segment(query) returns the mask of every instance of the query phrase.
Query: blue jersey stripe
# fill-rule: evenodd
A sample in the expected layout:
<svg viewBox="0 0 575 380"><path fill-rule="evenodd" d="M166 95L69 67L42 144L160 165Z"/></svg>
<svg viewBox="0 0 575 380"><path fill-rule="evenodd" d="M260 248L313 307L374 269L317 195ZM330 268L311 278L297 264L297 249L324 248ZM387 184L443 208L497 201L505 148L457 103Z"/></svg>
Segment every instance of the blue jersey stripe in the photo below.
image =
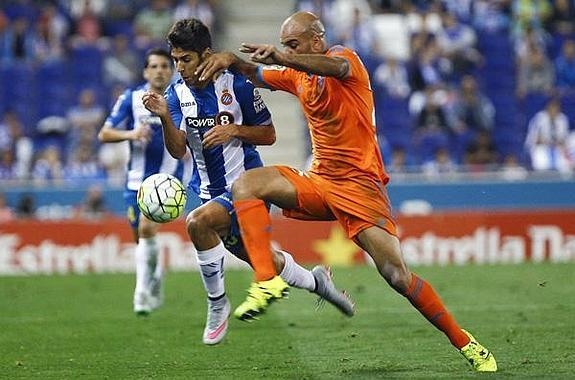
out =
<svg viewBox="0 0 575 380"><path fill-rule="evenodd" d="M107 118L106 123L114 128L123 128L127 130L132 130L141 125L148 125L152 131L152 135L150 141L143 146L141 142L129 141L130 153L126 185L129 190L137 190L143 180L147 177L158 172L164 167L164 171L169 169L169 174L175 175L177 178L182 179L183 173L183 161L177 161L166 152L164 145L162 128L160 120L158 116L151 113L143 106L141 98L149 86L146 84L133 89L126 90L118 99L109 117Z"/></svg>
<svg viewBox="0 0 575 380"><path fill-rule="evenodd" d="M193 88L188 86L181 80L169 87L165 95L168 105L168 109L178 129L186 131L187 145L191 151L194 158L194 168L189 186L204 199L216 197L230 190L231 184L243 171L263 165L255 146L251 144L244 143L237 139L233 139L228 143L209 149L204 149L202 145L205 133L217 123L225 125L225 121L248 126L267 125L271 124L271 116L264 102L252 83L244 77L227 72L215 81L210 83L204 88Z"/></svg>

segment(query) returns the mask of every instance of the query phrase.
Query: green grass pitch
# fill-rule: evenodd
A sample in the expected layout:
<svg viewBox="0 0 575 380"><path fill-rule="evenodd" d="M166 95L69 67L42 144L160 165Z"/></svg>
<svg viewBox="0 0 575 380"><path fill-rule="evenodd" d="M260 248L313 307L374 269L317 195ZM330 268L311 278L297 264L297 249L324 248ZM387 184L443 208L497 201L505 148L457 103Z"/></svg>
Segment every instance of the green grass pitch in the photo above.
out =
<svg viewBox="0 0 575 380"><path fill-rule="evenodd" d="M475 374L446 338L428 323L401 297L395 294L370 267L334 268L335 280L338 286L349 290L357 303L357 315L350 319L342 316L329 305L315 311L315 297L308 292L292 289L290 299L275 304L260 321L249 323L231 320L227 338L219 345L211 347L201 344L206 309L204 293L198 273L168 273L166 285L166 304L149 318L138 318L132 314L131 303L134 274L101 275L0 278L0 378L75 379L207 379L262 379L479 378L574 378L575 364L575 264L526 264L517 266L477 266L434 268L415 268L416 272L433 284L459 322L495 353L500 370L496 375ZM230 271L226 275L228 293L234 306L242 300L251 277L250 272Z"/></svg>

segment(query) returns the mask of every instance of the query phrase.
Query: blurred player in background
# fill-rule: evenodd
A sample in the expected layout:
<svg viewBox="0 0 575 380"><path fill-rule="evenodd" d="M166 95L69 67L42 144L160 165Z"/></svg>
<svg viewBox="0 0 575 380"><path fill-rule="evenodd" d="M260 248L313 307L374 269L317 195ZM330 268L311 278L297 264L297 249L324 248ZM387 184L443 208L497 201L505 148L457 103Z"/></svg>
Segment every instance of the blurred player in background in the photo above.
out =
<svg viewBox="0 0 575 380"><path fill-rule="evenodd" d="M285 286L277 275L270 252L270 236L271 222L264 202L271 202L284 209L285 216L308 220L338 220L350 238L371 255L379 272L393 289L407 298L418 311L448 337L450 341L478 371L493 371L497 369L494 357L468 333L460 328L430 285L408 269L403 259L385 186L389 179L384 169L376 138L374 104L367 71L356 53L342 46L326 47L325 30L320 20L312 13L298 12L289 17L282 25L280 39L285 51L280 53L273 45L243 44L241 51L249 54L253 62L280 66L261 66L245 61L228 52L214 54L197 69L201 81L218 74L227 68L245 75L257 86L286 91L295 95L299 98L310 128L314 161L310 172L303 172L284 166L258 168L246 172L235 182L232 190L235 208L245 246L257 275L245 302L236 309L235 314L239 319L246 319L265 310L269 302L280 297Z"/></svg>
<svg viewBox="0 0 575 380"><path fill-rule="evenodd" d="M182 157L188 146L193 154L194 166L191 187L202 198L203 205L190 213L187 218L187 231L197 250L197 257L203 282L208 296L208 313L203 338L204 344L215 344L221 341L226 334L230 309L230 303L225 293L223 264L225 254L229 251L240 258L247 261L235 215L230 190L233 182L245 171L263 166L255 145L272 145L275 141L275 131L270 113L256 89L245 77L225 72L215 80L200 81L194 73L198 65L211 55L211 36L206 26L197 19L184 19L174 24L167 36L177 71L183 77L167 89L165 99L155 92L146 92L142 103L151 111L160 116L164 129L164 137L167 148L174 157ZM288 252L273 250L274 267L289 284L315 293L335 306L346 315L353 316L353 305L345 294L334 287L328 268L319 266L309 271L297 264Z"/></svg>
<svg viewBox="0 0 575 380"><path fill-rule="evenodd" d="M146 177L160 172L171 174L182 180L184 169L183 162L173 158L165 148L163 138L160 118L146 109L142 102L142 96L147 90L161 95L170 83L174 70L170 54L164 49L152 49L146 55L143 75L147 82L133 89L126 90L118 99L98 136L99 140L106 143L118 143L124 141L129 141L130 152L124 196L127 209L127 216L137 243L135 254L136 270L136 284L134 296L134 313L141 315L146 315L161 305L163 296L162 291L163 270L156 240L159 224L142 217L137 206L137 192L142 182Z"/></svg>

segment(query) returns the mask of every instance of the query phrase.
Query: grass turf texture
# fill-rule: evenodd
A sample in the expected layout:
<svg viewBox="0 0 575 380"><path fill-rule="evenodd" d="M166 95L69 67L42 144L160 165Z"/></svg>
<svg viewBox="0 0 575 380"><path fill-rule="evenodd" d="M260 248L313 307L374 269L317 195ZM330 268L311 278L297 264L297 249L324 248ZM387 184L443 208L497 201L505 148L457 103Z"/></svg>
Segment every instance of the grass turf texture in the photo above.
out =
<svg viewBox="0 0 575 380"><path fill-rule="evenodd" d="M146 378L320 379L329 378L473 378L489 376L472 373L470 367L444 336L429 324L401 297L395 294L377 275L373 267L334 268L336 283L351 292L357 304L357 315L351 319L345 318L329 305L318 311L314 307L314 295L292 288L289 300L276 303L260 321L249 323L231 320L227 338L218 346L208 347L201 343L206 311L205 297L198 273L169 273L166 285L166 304L149 318L138 318L130 311L134 276L125 274L103 275L0 278L0 378L104 378L115 379ZM517 266L477 266L415 269L433 284L459 322L495 353L500 370L493 378L568 378L573 376L575 353L572 349L575 323L575 265L528 264ZM228 293L234 306L242 301L252 273L238 271L226 273Z"/></svg>

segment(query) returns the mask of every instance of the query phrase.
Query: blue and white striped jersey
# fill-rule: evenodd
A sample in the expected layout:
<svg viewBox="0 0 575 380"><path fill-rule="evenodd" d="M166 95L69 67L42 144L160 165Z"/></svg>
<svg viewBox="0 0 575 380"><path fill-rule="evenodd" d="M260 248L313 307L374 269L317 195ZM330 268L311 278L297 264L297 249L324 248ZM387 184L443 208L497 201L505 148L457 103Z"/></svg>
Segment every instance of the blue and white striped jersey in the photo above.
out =
<svg viewBox="0 0 575 380"><path fill-rule="evenodd" d="M184 169L183 161L175 159L170 155L164 145L162 127L160 118L146 109L143 104L142 97L149 87L148 83L133 89L128 89L117 100L111 113L106 120L105 124L115 128L124 128L128 130L134 129L143 124L148 124L152 131L152 139L147 143L136 141L129 141L130 149L130 158L128 165L126 188L130 190L138 190L143 180L150 175L161 172L171 174L182 180Z"/></svg>
<svg viewBox="0 0 575 380"><path fill-rule="evenodd" d="M188 87L181 79L168 88L165 95L170 113L176 127L186 132L187 144L193 154L193 165L192 178L189 186L204 200L211 199L231 189L232 183L246 170L263 165L255 146L234 138L225 144L205 150L202 145L203 136L212 126L231 124L256 126L257 125L271 125L271 115L257 90L245 77L225 71L215 82L210 82L206 88L200 89Z"/></svg>

